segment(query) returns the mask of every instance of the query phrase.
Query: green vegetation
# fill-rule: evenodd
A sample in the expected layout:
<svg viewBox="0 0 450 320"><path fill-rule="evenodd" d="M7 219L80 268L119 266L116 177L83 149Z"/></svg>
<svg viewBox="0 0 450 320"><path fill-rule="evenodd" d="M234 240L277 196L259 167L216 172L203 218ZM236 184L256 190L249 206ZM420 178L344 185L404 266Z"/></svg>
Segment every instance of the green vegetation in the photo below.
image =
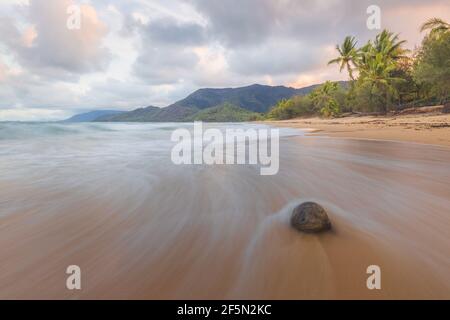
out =
<svg viewBox="0 0 450 320"><path fill-rule="evenodd" d="M418 106L428 104L440 104L449 100L450 90L450 24L440 19L434 18L422 24L421 32L429 31L425 37L421 46L414 52L410 52L404 48L405 41L399 39L399 36L385 29L373 39L358 49L355 37L347 36L342 45L337 45L336 49L339 55L327 64L338 64L340 71L347 71L350 81L348 87L328 81L305 96L299 96L279 101L265 116L268 119L288 119L301 116L320 115L324 117L336 117L345 112L369 112L384 113L410 106Z"/></svg>
<svg viewBox="0 0 450 320"><path fill-rule="evenodd" d="M193 121L216 122L234 122L253 121L261 119L261 114L247 110L236 106L229 103L225 103L219 106L210 108L200 111L193 116L184 120L187 121Z"/></svg>
<svg viewBox="0 0 450 320"><path fill-rule="evenodd" d="M339 83L327 81L327 82L313 90L310 94L302 96L296 96L290 99L284 99L278 102L265 116L266 119L275 120L282 120L305 116L312 116L318 114L327 117L333 117L338 116L341 112L346 110L347 102L346 100L348 92L345 87Z"/></svg>
<svg viewBox="0 0 450 320"><path fill-rule="evenodd" d="M319 112L322 116L327 117L335 117L341 113L341 107L344 103L345 95L341 86L338 85L338 83L328 81L320 87L315 90L310 94L315 110Z"/></svg>
<svg viewBox="0 0 450 320"><path fill-rule="evenodd" d="M297 96L290 99L284 99L278 102L276 106L265 116L269 119L279 119L281 120L310 115L313 113L311 112L312 106L312 102L309 96Z"/></svg>
<svg viewBox="0 0 450 320"><path fill-rule="evenodd" d="M422 46L417 55L413 72L414 79L421 86L426 88L425 96L437 97L438 102L442 103L449 97L450 91L450 33L448 29L444 32L436 33L438 32L431 33L429 37L425 38Z"/></svg>

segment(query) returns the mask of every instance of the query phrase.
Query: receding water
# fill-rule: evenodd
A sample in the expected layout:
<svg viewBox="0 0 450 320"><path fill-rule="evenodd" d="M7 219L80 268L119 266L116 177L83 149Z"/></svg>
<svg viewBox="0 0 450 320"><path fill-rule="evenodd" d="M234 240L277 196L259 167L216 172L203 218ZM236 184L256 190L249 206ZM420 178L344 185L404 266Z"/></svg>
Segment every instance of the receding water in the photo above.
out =
<svg viewBox="0 0 450 320"><path fill-rule="evenodd" d="M304 136L300 130L281 129L279 174L261 177L258 165L174 165L170 159L172 131L180 127L192 128L192 124L125 124L0 123L0 298L289 298L450 298L450 148L405 143ZM288 224L291 208L305 200L316 200L327 209L333 224L333 232L319 235L305 235L292 230ZM82 272L82 291L66 290L66 266L80 265ZM382 291L366 289L366 268L373 264L381 266ZM252 124L209 124L208 127L261 128L266 126Z"/></svg>

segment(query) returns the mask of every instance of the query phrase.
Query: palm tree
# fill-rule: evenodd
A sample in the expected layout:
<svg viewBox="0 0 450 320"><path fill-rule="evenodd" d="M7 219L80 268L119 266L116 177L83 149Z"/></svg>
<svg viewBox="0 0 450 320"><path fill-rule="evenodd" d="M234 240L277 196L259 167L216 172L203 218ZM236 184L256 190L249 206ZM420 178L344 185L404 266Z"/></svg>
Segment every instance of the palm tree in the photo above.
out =
<svg viewBox="0 0 450 320"><path fill-rule="evenodd" d="M438 36L442 33L448 32L450 29L450 24L439 18L431 18L426 22L422 25L420 31L423 32L427 30L431 30L429 34L434 35Z"/></svg>
<svg viewBox="0 0 450 320"><path fill-rule="evenodd" d="M407 49L403 49L402 47L406 42L406 40L399 41L399 35L391 32L385 29L379 34L376 37L372 47L373 47L375 54L380 53L388 59L391 59L395 61L406 57Z"/></svg>
<svg viewBox="0 0 450 320"><path fill-rule="evenodd" d="M326 81L324 84L314 90L310 95L314 105L315 109L322 113L322 109L330 106L336 109L336 113L338 113L339 106L335 100L334 94L339 90L339 84L336 82Z"/></svg>
<svg viewBox="0 0 450 320"><path fill-rule="evenodd" d="M324 84L314 90L310 95L312 99L316 104L320 104L324 101L329 99L339 88L339 84L337 82L327 81Z"/></svg>
<svg viewBox="0 0 450 320"><path fill-rule="evenodd" d="M401 46L407 41L400 41L398 36L387 30L384 30L376 36L375 41L369 41L366 45L359 49L356 62L362 78L363 78L374 71L376 64L380 69L382 65L387 71L389 73L395 70L397 65L403 60L408 58L406 54L409 51ZM380 70L376 72L382 72Z"/></svg>
<svg viewBox="0 0 450 320"><path fill-rule="evenodd" d="M353 71L357 70L359 74L358 83L367 87L370 91L370 98L371 102L378 95L382 111L386 111L391 97L397 95L395 84L403 80L395 76L395 72L399 66L400 62L407 57L408 50L403 48L406 41L400 40L399 35L386 30L384 30L377 35L374 41L370 41L362 47L358 49L356 47L356 40L352 37L347 37L341 47L337 46L340 56L328 63L339 63L341 72L346 66L353 81ZM325 95L318 95L317 99L321 98Z"/></svg>
<svg viewBox="0 0 450 320"><path fill-rule="evenodd" d="M360 75L362 74L363 69L367 69L368 64L375 51L371 40L369 40L365 45L358 50L357 55L355 61L355 65L356 65Z"/></svg>
<svg viewBox="0 0 450 320"><path fill-rule="evenodd" d="M392 72L398 67L395 61L386 57L382 52L378 52L373 56L371 56L367 59L366 64L361 70L361 77L362 81L370 86L372 94L374 89L377 89L383 96L384 100L382 106L384 112L387 111L387 104L389 100L389 96L397 94L395 87L392 85L397 82L400 82L404 79L393 77Z"/></svg>
<svg viewBox="0 0 450 320"><path fill-rule="evenodd" d="M351 79L354 80L353 73L352 65L356 66L357 49L356 48L357 40L356 42L355 37L347 36L344 41L344 42L341 46L337 45L336 49L339 53L339 57L336 58L328 62L328 65L335 63L340 64L340 73L345 67L348 72Z"/></svg>

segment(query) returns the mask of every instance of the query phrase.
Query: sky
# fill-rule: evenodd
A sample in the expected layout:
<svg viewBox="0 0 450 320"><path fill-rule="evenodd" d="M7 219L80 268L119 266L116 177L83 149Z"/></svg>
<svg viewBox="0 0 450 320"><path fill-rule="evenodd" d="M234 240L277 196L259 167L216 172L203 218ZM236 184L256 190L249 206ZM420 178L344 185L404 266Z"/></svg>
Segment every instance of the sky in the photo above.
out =
<svg viewBox="0 0 450 320"><path fill-rule="evenodd" d="M226 0L83 0L0 0L0 120L16 120L25 121L62 119L81 112L100 109L130 110L151 105L163 107L183 98L199 88L239 87L256 83L270 85L284 85L298 88L331 80L346 80L348 75L339 73L337 66L327 66L327 62L336 56L335 46L348 35L356 36L360 45L373 37L381 30L369 30L366 23L369 16L366 9L371 5L377 5L381 10L381 27L391 30L407 41L407 47L413 49L419 45L424 35L419 32L420 24L434 16L450 21L450 2L446 0ZM79 8L79 28L68 27L75 17L72 8Z"/></svg>

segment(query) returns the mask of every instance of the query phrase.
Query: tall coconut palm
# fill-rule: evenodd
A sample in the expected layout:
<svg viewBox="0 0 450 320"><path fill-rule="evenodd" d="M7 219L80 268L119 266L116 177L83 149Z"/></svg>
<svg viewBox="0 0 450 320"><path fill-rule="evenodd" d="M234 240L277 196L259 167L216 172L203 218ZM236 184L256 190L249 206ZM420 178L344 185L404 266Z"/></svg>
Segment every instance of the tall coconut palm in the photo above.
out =
<svg viewBox="0 0 450 320"><path fill-rule="evenodd" d="M362 69L361 67L361 78L363 82L369 84L372 90L376 89L384 95L383 111L386 111L389 98L390 95L396 95L396 90L393 84L403 80L392 76L392 72L395 70L397 66L394 60L388 58L381 52L374 54L368 57L366 63Z"/></svg>
<svg viewBox="0 0 450 320"><path fill-rule="evenodd" d="M423 32L427 30L431 30L430 34L435 36L439 36L439 34L447 32L450 30L450 24L443 20L439 18L431 18L426 22L422 25L420 31Z"/></svg>
<svg viewBox="0 0 450 320"><path fill-rule="evenodd" d="M357 51L356 46L357 42L355 39L355 37L347 36L341 46L337 45L336 49L339 53L339 57L333 59L328 62L328 65L336 63L340 66L340 71L341 73L345 67L348 72L351 79L354 80L353 71L355 70L352 68L357 66L355 61L357 56Z"/></svg>
<svg viewBox="0 0 450 320"><path fill-rule="evenodd" d="M403 59L407 59L406 53L409 52L401 46L406 42L404 41L399 41L398 35L394 35L393 33L386 30L384 30L379 34L377 35L374 41L368 41L368 43L358 50L356 64L360 75L362 79L372 72L374 68L374 64L380 66L382 65L386 67L389 66L388 70L391 72L395 70L395 66L399 64Z"/></svg>
<svg viewBox="0 0 450 320"><path fill-rule="evenodd" d="M381 53L385 58L394 60L395 61L406 57L407 50L402 47L406 42L406 40L399 41L399 35L391 32L385 29L379 34L376 37L372 47L373 47L375 55Z"/></svg>
<svg viewBox="0 0 450 320"><path fill-rule="evenodd" d="M357 55L355 61L355 65L356 65L360 75L362 74L364 69L367 69L368 64L370 59L375 55L375 50L373 46L372 41L369 40L365 45L358 50Z"/></svg>

